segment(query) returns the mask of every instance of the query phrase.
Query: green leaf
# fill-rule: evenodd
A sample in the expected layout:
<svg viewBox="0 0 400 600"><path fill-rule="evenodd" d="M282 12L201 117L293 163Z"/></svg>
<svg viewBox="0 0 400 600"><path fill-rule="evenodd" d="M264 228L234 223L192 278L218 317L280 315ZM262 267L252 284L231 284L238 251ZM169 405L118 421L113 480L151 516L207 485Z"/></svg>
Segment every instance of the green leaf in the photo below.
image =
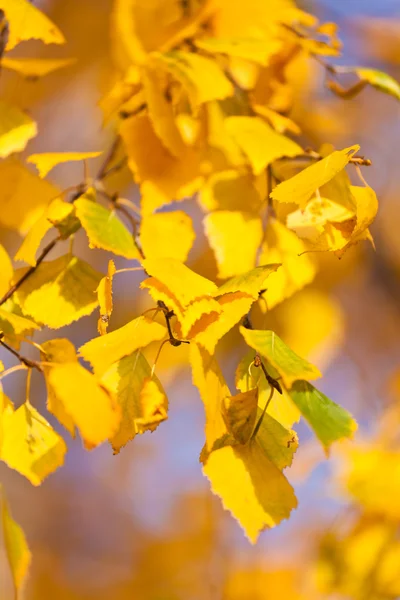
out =
<svg viewBox="0 0 400 600"><path fill-rule="evenodd" d="M293 460L293 456L298 447L298 438L295 431L287 429L267 413L265 413L259 429L255 438L264 452L273 463L281 470L291 465ZM260 407L257 412L257 423L263 411Z"/></svg>
<svg viewBox="0 0 400 600"><path fill-rule="evenodd" d="M31 554L23 531L19 524L13 519L4 496L4 492L1 493L2 497L1 501L2 507L2 525L5 548L10 568L15 590L15 597L18 598L18 594L31 562Z"/></svg>
<svg viewBox="0 0 400 600"><path fill-rule="evenodd" d="M361 80L365 81L375 88L400 100L400 85L395 79L386 73L379 70L359 67L341 67L339 72L348 72L355 73Z"/></svg>
<svg viewBox="0 0 400 600"><path fill-rule="evenodd" d="M86 232L89 239L89 244L91 248L99 248L113 252L114 254L122 256L128 259L139 259L140 255L132 235L114 212L107 209L89 198L90 190L86 195L78 199L75 203L77 211L77 216Z"/></svg>
<svg viewBox="0 0 400 600"><path fill-rule="evenodd" d="M260 266L241 275L232 278L227 281L214 292L213 296L220 296L224 294L240 291L249 294L255 299L257 299L259 293L264 287L265 282L269 275L277 270L282 265L278 264L270 264L266 265Z"/></svg>
<svg viewBox="0 0 400 600"><path fill-rule="evenodd" d="M309 383L305 381L296 381L289 392L292 399L303 415L324 447L327 452L331 444L336 441L345 438L350 438L357 429L357 424L349 412L339 405L332 401Z"/></svg>
<svg viewBox="0 0 400 600"><path fill-rule="evenodd" d="M240 330L247 344L253 348L269 362L278 372L282 378L283 382L286 387L290 388L294 381L305 378L310 379L315 379L322 376L318 368L299 356L286 345L273 331L265 330L250 330L240 326Z"/></svg>
<svg viewBox="0 0 400 600"><path fill-rule="evenodd" d="M96 290L102 278L102 274L96 271L87 263L75 257L65 255L54 260L41 263L36 270L20 287L15 294L17 300L25 314L30 316L36 321L55 329L62 327L91 313L98 305ZM18 279L24 275L27 269L17 270L14 278Z"/></svg>

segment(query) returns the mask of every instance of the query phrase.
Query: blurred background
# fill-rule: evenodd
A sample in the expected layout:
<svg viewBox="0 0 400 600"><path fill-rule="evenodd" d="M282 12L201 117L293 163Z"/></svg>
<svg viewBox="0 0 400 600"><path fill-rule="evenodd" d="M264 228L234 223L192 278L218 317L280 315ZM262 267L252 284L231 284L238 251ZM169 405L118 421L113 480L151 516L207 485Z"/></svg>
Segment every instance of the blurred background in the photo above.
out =
<svg viewBox="0 0 400 600"><path fill-rule="evenodd" d="M286 473L298 496L299 506L288 521L262 534L256 547L249 544L238 525L211 493L197 460L203 443L204 410L185 363L185 346L162 356L157 371L170 399L169 419L152 435L139 436L115 457L107 445L86 453L79 439L70 442L65 466L37 488L1 463L0 473L15 519L23 526L34 557L24 596L28 600L118 600L283 599L356 597L361 599L398 598L395 586L385 593L363 587L354 591L327 584L321 560L325 548L333 565L334 551L325 541L349 534L355 508L342 484L340 451L334 451L329 462L303 422L296 426L301 441L293 467ZM325 373L319 389L354 413L360 425L356 443L382 436L388 427L387 412L396 400L395 372L400 369L400 185L398 141L400 137L399 103L369 87L353 100L339 100L324 89L324 72L318 64L309 61L291 75L296 92L293 118L299 123L310 146L317 148L327 140L339 149L357 143L373 164L364 174L369 184L376 190L381 205L373 230L376 252L366 243L351 248L340 261L332 255L318 257L322 268L314 283L271 312L267 323L297 351L317 364ZM44 0L36 2L62 30L69 43L61 49L28 42L13 55L78 58L76 64L33 82L3 71L0 78L1 96L27 110L38 120L40 135L29 144L29 153L49 151L98 151L112 145L113 126L103 129L98 101L113 83L109 28L112 0ZM324 21L337 21L344 44L342 63L380 68L400 80L400 0L304 0L298 4ZM128 272L116 279L112 329L122 325L146 309L146 294L138 291L139 276ZM237 334L229 334L217 352L228 381L232 381L234 369L245 352ZM208 277L216 274L213 258L197 226L199 237L188 264ZM95 335L97 314L56 333L57 337L67 336L78 346ZM78 233L74 251L101 271L106 271L107 254L99 250L89 251L83 232ZM81 164L59 166L49 178L62 188L83 180ZM20 374L6 379L5 390L17 405L24 397L25 378ZM12 599L5 558L0 549L0 600ZM33 375L33 403L39 410L45 407L46 393L40 376ZM18 235L2 229L0 240L13 256L20 243ZM138 195L123 172L114 183L125 197L133 199ZM200 212L190 200L180 206L200 222ZM7 353L0 353L6 368L14 364ZM149 348L152 361L158 348ZM37 335L37 342L53 336Z"/></svg>

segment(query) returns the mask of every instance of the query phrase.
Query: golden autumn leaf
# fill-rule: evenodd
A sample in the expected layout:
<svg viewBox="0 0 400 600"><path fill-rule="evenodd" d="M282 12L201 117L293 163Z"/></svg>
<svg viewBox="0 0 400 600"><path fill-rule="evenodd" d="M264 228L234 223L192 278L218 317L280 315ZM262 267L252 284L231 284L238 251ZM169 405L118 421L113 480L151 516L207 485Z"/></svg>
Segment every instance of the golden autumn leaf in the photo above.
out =
<svg viewBox="0 0 400 600"><path fill-rule="evenodd" d="M91 364L96 374L100 375L113 363L138 349L146 346L152 342L160 340L165 337L167 332L164 326L146 317L138 317L117 330L98 337L91 340L79 348L80 355Z"/></svg>
<svg viewBox="0 0 400 600"><path fill-rule="evenodd" d="M253 389L233 396L226 397L222 405L222 413L228 430L240 444L244 444L248 442L253 432L256 423L258 400L258 388Z"/></svg>
<svg viewBox="0 0 400 600"><path fill-rule="evenodd" d="M39 173L39 176L43 178L55 167L60 164L68 162L82 161L97 157L101 155L101 152L45 152L47 153L33 154L27 158L27 162L35 165Z"/></svg>
<svg viewBox="0 0 400 600"><path fill-rule="evenodd" d="M17 308L11 300L4 304L0 308L0 325L1 331L5 333L5 335L31 335L34 330L40 329L40 326L32 320L22 316L17 312Z"/></svg>
<svg viewBox="0 0 400 600"><path fill-rule="evenodd" d="M223 404L226 398L231 396L230 391L225 381L216 359L205 350L193 343L190 346L190 360L192 371L193 383L198 389L203 402L206 416L205 431L206 442L205 443L205 455L203 452L203 460L216 447L223 444L224 440L229 434L222 412Z"/></svg>
<svg viewBox="0 0 400 600"><path fill-rule="evenodd" d="M204 220L205 233L215 254L218 266L218 276L224 279L250 270L255 266L257 253L262 241L263 233L261 218L245 212L229 211L216 211L207 215Z"/></svg>
<svg viewBox="0 0 400 600"><path fill-rule="evenodd" d="M271 276L263 296L268 308L272 308L314 280L317 270L315 259L307 255L298 256L306 250L304 242L294 233L277 220L271 218L266 226L265 238L262 246L259 260L260 264L280 263L281 267ZM262 308L264 303L260 303Z"/></svg>
<svg viewBox="0 0 400 600"><path fill-rule="evenodd" d="M37 410L28 403L23 404L16 411L10 402L7 409L2 414L2 441L0 449L0 457L8 466L27 478L33 485L37 486L41 484L46 477L52 473L62 465L67 448L63 440Z"/></svg>
<svg viewBox="0 0 400 600"><path fill-rule="evenodd" d="M202 207L208 211L213 211L217 210L226 211L230 210L235 211L245 211L257 214L260 210L263 198L260 190L257 185L258 181L250 173L243 174L234 169L224 170L212 174L203 185L199 195L199 201Z"/></svg>
<svg viewBox="0 0 400 600"><path fill-rule="evenodd" d="M20 162L14 158L9 158L1 162L0 167L0 175L2 183L0 191L0 202L2 209L0 213L0 224L4 227L15 230L24 236L41 215L48 203L59 195L59 191L57 187L33 174Z"/></svg>
<svg viewBox="0 0 400 600"><path fill-rule="evenodd" d="M65 255L52 261L42 262L36 270L19 288L16 293L16 298L24 313L37 321L55 329L59 328L92 313L98 305L96 290L100 282L102 275L96 271L87 263L73 256ZM20 277L25 273L27 269L19 269L15 274L16 279Z"/></svg>
<svg viewBox="0 0 400 600"><path fill-rule="evenodd" d="M233 277L220 286L214 294L216 296L223 296L223 295L235 292L242 292L251 296L255 300L258 298L259 294L267 284L267 279L280 268L281 264L273 263L260 266L240 275Z"/></svg>
<svg viewBox="0 0 400 600"><path fill-rule="evenodd" d="M199 187L202 181L202 177L199 171L199 155L193 148L187 148L183 156L179 159L173 156L163 144L154 131L148 115L139 115L124 120L120 129L121 136L124 142L128 158L128 163L137 182L140 186L142 196L141 201L143 215L151 213L158 208L175 200L181 200L192 195Z"/></svg>
<svg viewBox="0 0 400 600"><path fill-rule="evenodd" d="M165 71L178 81L187 95L194 110L201 104L215 100L221 100L233 95L234 91L233 86L222 70L216 62L204 56L190 52L178 51L174 50L166 53L152 53L152 64Z"/></svg>
<svg viewBox="0 0 400 600"><path fill-rule="evenodd" d="M319 188L334 178L339 172L343 170L353 156L360 149L359 145L355 145L340 151L335 151L316 163L306 168L296 175L278 185L271 193L271 198L278 202L299 204L300 208L304 208L315 192Z"/></svg>
<svg viewBox="0 0 400 600"><path fill-rule="evenodd" d="M47 217L47 212L45 209L41 216L40 216L29 230L17 252L14 257L16 261L24 262L32 266L36 266L36 255L43 239L46 234L52 227L52 225Z"/></svg>
<svg viewBox="0 0 400 600"><path fill-rule="evenodd" d="M85 446L89 450L97 446L113 436L119 425L121 418L119 407L112 395L100 385L95 376L85 369L76 361L62 363L50 367L47 378L48 385L56 398L79 431Z"/></svg>
<svg viewBox="0 0 400 600"><path fill-rule="evenodd" d="M255 175L259 174L265 169L267 165L282 157L291 157L302 154L303 150L299 145L283 135L275 131L259 117L235 116L226 119L225 125L229 133L247 157Z"/></svg>
<svg viewBox="0 0 400 600"><path fill-rule="evenodd" d="M14 272L12 262L5 248L0 244L0 297L2 297L9 289Z"/></svg>
<svg viewBox="0 0 400 600"><path fill-rule="evenodd" d="M185 262L195 239L195 234L191 218L187 214L182 211L159 213L144 215L141 223L140 234L141 245L145 256L149 259L163 258L167 257L175 259L181 262Z"/></svg>
<svg viewBox="0 0 400 600"><path fill-rule="evenodd" d="M225 509L229 510L239 522L249 540L254 544L263 529L274 527L283 520L288 518L292 510L297 507L297 500L292 487L279 469L266 455L256 438L247 444L233 447L227 446L216 450L211 453L203 467L203 472L209 480L212 491L220 497Z"/></svg>
<svg viewBox="0 0 400 600"><path fill-rule="evenodd" d="M47 58L19 58L13 57L13 58L6 56L1 59L1 66L7 69L14 71L27 78L36 78L45 76L59 69L70 66L76 63L76 59L74 58L57 59Z"/></svg>
<svg viewBox="0 0 400 600"><path fill-rule="evenodd" d="M108 266L107 275L101 279L97 290L100 312L100 316L98 322L98 332L102 335L106 334L110 318L113 308L113 298L112 293L113 279L116 269L114 262L110 259Z"/></svg>
<svg viewBox="0 0 400 600"><path fill-rule="evenodd" d="M148 274L164 284L182 306L189 304L192 301L202 296L212 295L217 291L217 286L212 282L196 273L177 260L170 258L156 258L143 260L142 264L145 270Z"/></svg>
<svg viewBox="0 0 400 600"><path fill-rule="evenodd" d="M277 39L262 40L250 37L246 38L236 37L238 38L205 38L196 41L196 46L212 54L221 54L229 56L236 57L267 66L271 57L282 48L282 43Z"/></svg>
<svg viewBox="0 0 400 600"><path fill-rule="evenodd" d="M156 429L161 422L167 419L168 399L157 377L151 375L151 368L141 352L137 350L131 354L122 358L113 364L102 376L101 381L104 386L112 392L121 409L122 417L119 427L110 440L114 453L118 453L135 435Z"/></svg>
<svg viewBox="0 0 400 600"><path fill-rule="evenodd" d="M30 566L32 557L24 532L20 525L13 519L6 500L4 491L0 488L0 498L2 517L2 529L6 553L14 585L16 600L19 596L19 593Z"/></svg>
<svg viewBox="0 0 400 600"><path fill-rule="evenodd" d="M33 39L40 40L47 44L61 44L65 43L65 39L63 35L56 25L42 12L27 0L0 0L0 9L4 10L9 23L10 31L8 41L6 48L10 50L22 41Z"/></svg>
<svg viewBox="0 0 400 600"><path fill-rule="evenodd" d="M37 127L36 123L33 119L20 109L1 100L0 103L0 158L5 158L15 152L19 152L24 150L29 140L37 135Z"/></svg>

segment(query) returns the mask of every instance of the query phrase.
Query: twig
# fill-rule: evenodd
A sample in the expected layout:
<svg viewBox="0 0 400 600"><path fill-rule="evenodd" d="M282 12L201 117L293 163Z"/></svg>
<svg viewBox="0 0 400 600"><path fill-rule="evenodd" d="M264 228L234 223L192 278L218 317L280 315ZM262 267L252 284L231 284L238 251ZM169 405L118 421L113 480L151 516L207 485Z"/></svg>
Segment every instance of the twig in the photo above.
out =
<svg viewBox="0 0 400 600"><path fill-rule="evenodd" d="M57 236L44 248L38 258L35 266L31 266L20 278L17 282L10 287L10 288L0 300L0 306L4 304L7 300L11 298L12 296L27 279L36 271L38 267L44 259L49 253L56 245L61 238L60 236Z"/></svg>
<svg viewBox="0 0 400 600"><path fill-rule="evenodd" d="M3 341L4 333L0 333L0 344L5 348L18 359L20 363L31 369L34 368L40 372L43 372L42 366L39 362L29 359L23 356L17 351Z"/></svg>
<svg viewBox="0 0 400 600"><path fill-rule="evenodd" d="M158 301L157 303L161 310L163 311L168 331L169 337L169 341L171 345L175 347L179 346L183 343L189 344L190 342L186 340L180 340L175 337L172 331L170 320L175 314L173 311L169 310L163 301Z"/></svg>

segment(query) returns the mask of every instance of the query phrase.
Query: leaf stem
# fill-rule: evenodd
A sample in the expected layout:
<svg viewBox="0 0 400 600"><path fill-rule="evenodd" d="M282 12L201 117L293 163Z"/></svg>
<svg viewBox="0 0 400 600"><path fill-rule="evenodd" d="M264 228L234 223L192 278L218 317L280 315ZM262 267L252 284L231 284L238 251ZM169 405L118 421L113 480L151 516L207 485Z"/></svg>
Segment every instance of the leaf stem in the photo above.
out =
<svg viewBox="0 0 400 600"><path fill-rule="evenodd" d="M43 372L42 366L39 362L29 359L21 355L20 353L3 341L4 333L0 333L0 344L5 348L18 359L20 363L31 369L34 368L40 372Z"/></svg>

